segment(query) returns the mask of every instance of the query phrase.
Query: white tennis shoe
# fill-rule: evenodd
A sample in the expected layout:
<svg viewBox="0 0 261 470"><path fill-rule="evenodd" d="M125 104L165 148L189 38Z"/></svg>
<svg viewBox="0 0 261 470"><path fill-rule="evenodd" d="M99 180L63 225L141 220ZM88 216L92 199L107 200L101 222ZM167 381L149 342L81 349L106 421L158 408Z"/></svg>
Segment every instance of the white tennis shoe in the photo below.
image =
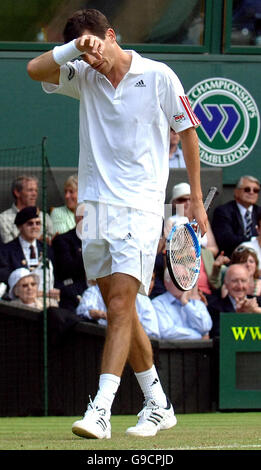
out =
<svg viewBox="0 0 261 470"><path fill-rule="evenodd" d="M144 405L143 409L141 411L138 415L139 418L136 426L128 428L126 431L127 436L128 435L145 437L154 436L158 433L157 432L161 430L165 430L169 429L177 424L177 420L175 416L173 408L171 404L168 399L167 408L163 408L157 405L153 400L149 399Z"/></svg>
<svg viewBox="0 0 261 470"><path fill-rule="evenodd" d="M90 400L90 402L84 416L81 420L75 421L72 426L72 432L78 436L83 437L89 439L111 439L111 434L110 413L103 408L96 405Z"/></svg>

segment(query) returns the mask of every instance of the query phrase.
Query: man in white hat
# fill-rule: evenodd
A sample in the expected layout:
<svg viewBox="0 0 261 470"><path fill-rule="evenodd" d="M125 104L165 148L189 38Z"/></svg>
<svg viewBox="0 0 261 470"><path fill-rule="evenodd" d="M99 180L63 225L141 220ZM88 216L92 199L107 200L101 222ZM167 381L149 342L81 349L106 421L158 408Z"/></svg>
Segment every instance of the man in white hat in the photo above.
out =
<svg viewBox="0 0 261 470"><path fill-rule="evenodd" d="M178 224L187 223L189 220L190 200L190 196L191 192L189 183L183 182L173 186L171 199L170 199L169 203L172 204L172 211L173 215L167 219L164 229L164 234L166 239L171 229L174 224Z"/></svg>

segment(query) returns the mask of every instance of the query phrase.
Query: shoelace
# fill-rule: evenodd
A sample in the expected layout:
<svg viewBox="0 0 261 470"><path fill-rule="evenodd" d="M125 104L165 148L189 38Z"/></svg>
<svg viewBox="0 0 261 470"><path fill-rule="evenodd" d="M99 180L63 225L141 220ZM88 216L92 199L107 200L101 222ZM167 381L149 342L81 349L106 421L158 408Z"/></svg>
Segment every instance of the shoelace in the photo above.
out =
<svg viewBox="0 0 261 470"><path fill-rule="evenodd" d="M89 403L86 411L84 416L86 416L87 412L89 414L90 412L95 413L93 412L98 412L101 416L105 416L106 414L106 410L103 408L98 408L98 406L96 405L94 405L93 400L92 402L90 395L89 398Z"/></svg>
<svg viewBox="0 0 261 470"><path fill-rule="evenodd" d="M156 425L159 424L163 417L158 411L159 410L159 406L152 400L147 400L149 401L144 403L144 408L138 413L139 421L140 424L146 421L149 421Z"/></svg>
<svg viewBox="0 0 261 470"><path fill-rule="evenodd" d="M96 420L96 424L97 424L101 427L103 431L105 431L108 425L106 421L102 418L106 415L106 410L103 408L97 408L99 407L92 402L90 395L89 398L90 401L88 405L87 410L85 413L84 418L88 413L88 415L93 414L98 412L99 415Z"/></svg>

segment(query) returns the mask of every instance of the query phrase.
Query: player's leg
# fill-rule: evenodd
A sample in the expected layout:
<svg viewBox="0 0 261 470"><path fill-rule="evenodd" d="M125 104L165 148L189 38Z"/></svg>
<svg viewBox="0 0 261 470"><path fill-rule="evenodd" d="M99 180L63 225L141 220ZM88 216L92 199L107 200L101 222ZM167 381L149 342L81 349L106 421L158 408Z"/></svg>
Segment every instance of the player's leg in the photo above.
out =
<svg viewBox="0 0 261 470"><path fill-rule="evenodd" d="M144 396L144 408L140 415L139 420L137 425L128 429L126 434L140 436L152 436L162 429L168 429L176 424L176 419L173 409L164 392L153 361L153 352L151 343L140 322L136 310L136 306L134 306L134 311L132 315L131 337L128 357L128 361L133 369ZM108 304L111 279L104 278L98 281L105 303ZM105 383L100 385L101 395L109 394L109 382L106 390ZM103 361L104 367L103 371L109 370Z"/></svg>
<svg viewBox="0 0 261 470"><path fill-rule="evenodd" d="M112 393L109 393L109 378L115 376L120 377L127 358L136 375L138 381L144 394L144 400L152 399L162 407L167 407L167 401L166 396L162 389L158 375L153 362L153 353L151 343L140 322L136 310L135 301L136 295L130 305L130 293L126 292L123 287L125 279L129 285L129 276L115 272L113 276L97 280L106 305L108 306L108 328L103 355L101 373L103 377L106 373L108 380L107 388L105 381L100 385L98 394L94 402L101 397L106 401L106 394L110 394L107 400L112 400ZM119 332L118 318L120 310L117 304L116 312L111 311L111 324L110 321L110 306L115 299L119 298L119 284L121 288L120 298L125 291L128 299L127 305L123 307L123 317L126 324L127 328L120 329L120 336L114 330L115 326ZM125 356L128 351L128 357Z"/></svg>
<svg viewBox="0 0 261 470"><path fill-rule="evenodd" d="M98 391L93 401L91 401L83 419L75 422L72 429L74 433L82 437L91 438L109 438L111 433L110 424L111 407L116 394L124 367L128 357L131 339L132 324L135 313L135 303L137 294L139 287L139 281L133 277L126 274L117 273L97 280L107 307L107 319L108 323L106 333L106 337L103 352L100 378Z"/></svg>
<svg viewBox="0 0 261 470"><path fill-rule="evenodd" d="M136 311L133 319L131 341L128 359L128 361L134 372L137 373L142 372L151 368L153 364L153 352L150 340L145 332L143 327L140 322Z"/></svg>
<svg viewBox="0 0 261 470"><path fill-rule="evenodd" d="M133 369L144 396L144 408L139 414L139 419L137 425L127 429L126 434L131 435L140 436L144 437L149 436L154 436L159 430L168 429L174 426L177 422L173 408L166 396L163 389L156 369L153 360L153 353L150 341L141 325L137 313L134 319L132 329L132 336L128 360Z"/></svg>
<svg viewBox="0 0 261 470"><path fill-rule="evenodd" d="M135 314L135 306L136 298L140 283L138 280L131 276L123 273L115 273L111 277L109 291L105 302L107 306L107 323L108 321L105 343L103 353L101 371L103 373L109 373L121 376L124 367L128 357L132 333L132 325ZM98 279L98 284L100 287L101 283Z"/></svg>
<svg viewBox="0 0 261 470"><path fill-rule="evenodd" d="M131 345L130 347L128 361L134 372L141 388L143 392L145 401L149 399L156 400L157 404L163 407L167 406L167 399L160 382L154 363L153 352L150 340L144 330L140 322L137 314L136 313L132 327L132 334Z"/></svg>
<svg viewBox="0 0 261 470"><path fill-rule="evenodd" d="M157 372L153 363L153 356L150 341L139 321L135 308L133 316L131 340L128 359L134 371L139 384L144 395L144 407L139 417L138 424L126 431L129 434L140 436L152 436L156 434L158 430L170 428L176 424L176 420L173 409L166 397L161 385ZM124 241L117 240L111 244L110 249L112 256L112 271L120 268L124 272L129 272L140 281L140 292L148 293L151 281L157 248L162 226L162 221L160 217L138 211L132 211L129 215L129 233L131 236Z"/></svg>

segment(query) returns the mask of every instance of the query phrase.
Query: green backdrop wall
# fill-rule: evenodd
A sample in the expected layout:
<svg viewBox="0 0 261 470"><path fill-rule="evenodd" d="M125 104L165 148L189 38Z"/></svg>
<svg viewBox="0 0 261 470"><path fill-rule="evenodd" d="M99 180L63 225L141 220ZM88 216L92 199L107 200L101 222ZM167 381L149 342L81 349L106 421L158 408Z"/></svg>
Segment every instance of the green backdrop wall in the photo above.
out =
<svg viewBox="0 0 261 470"><path fill-rule="evenodd" d="M27 62L38 53L26 51L16 52L1 52L0 53L0 79L1 101L0 124L0 149L38 144L43 136L47 136L47 153L51 165L57 167L76 167L78 160L78 102L70 98L52 95L47 95L42 91L40 83L34 82L28 77L26 69ZM236 81L251 94L259 108L261 104L260 73L261 56L214 55L200 54L145 54L143 55L167 63L179 76L187 92L197 83L209 78L218 77L224 77ZM261 177L261 165L260 161L261 149L260 136L251 153L242 161L231 166L223 167L223 184L228 185L233 185L240 175L248 173ZM202 164L203 167L208 165Z"/></svg>

